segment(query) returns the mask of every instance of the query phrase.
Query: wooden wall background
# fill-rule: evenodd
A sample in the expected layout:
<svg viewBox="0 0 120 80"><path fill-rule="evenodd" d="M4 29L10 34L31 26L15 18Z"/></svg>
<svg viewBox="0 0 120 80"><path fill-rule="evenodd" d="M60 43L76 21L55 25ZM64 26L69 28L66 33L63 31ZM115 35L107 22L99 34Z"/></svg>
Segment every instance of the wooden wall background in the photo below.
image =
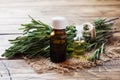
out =
<svg viewBox="0 0 120 80"><path fill-rule="evenodd" d="M8 41L10 39L14 39L14 38L19 35L4 35L2 34L19 33L23 33L17 29L21 27L20 24L29 22L30 20L28 16L29 15L30 15L36 19L38 19L42 21L47 23L47 24L51 25L51 18L55 16L63 16L67 18L68 22L68 24L75 24L76 22L80 22L91 21L95 19L100 17L105 18L107 18L120 17L120 0L0 0L0 54L2 54L6 48L8 48L10 45ZM120 25L120 19L117 23L117 27L118 26Z"/></svg>

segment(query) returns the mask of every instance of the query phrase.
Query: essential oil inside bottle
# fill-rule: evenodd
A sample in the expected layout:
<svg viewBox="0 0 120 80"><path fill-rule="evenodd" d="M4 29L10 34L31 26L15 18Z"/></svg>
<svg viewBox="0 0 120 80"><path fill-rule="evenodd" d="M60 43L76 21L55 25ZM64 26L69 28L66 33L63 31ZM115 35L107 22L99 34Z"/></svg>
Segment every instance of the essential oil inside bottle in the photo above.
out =
<svg viewBox="0 0 120 80"><path fill-rule="evenodd" d="M85 51L85 46L84 48L85 44L84 40L80 40L82 41L74 41L74 53L77 55L84 55Z"/></svg>
<svg viewBox="0 0 120 80"><path fill-rule="evenodd" d="M53 29L50 35L50 58L52 62L57 63L62 62L66 60L66 55L67 41L67 36L65 32L65 27L66 29L65 22L65 18L61 17L56 17L58 18L54 18L53 21Z"/></svg>

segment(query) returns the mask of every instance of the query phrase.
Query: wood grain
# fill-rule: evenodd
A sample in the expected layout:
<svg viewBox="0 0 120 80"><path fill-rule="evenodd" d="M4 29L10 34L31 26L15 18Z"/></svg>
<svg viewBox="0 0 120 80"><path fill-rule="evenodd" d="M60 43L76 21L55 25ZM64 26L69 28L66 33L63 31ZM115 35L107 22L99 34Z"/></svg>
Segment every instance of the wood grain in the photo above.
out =
<svg viewBox="0 0 120 80"><path fill-rule="evenodd" d="M50 25L51 25L51 18L58 15L66 17L68 21L67 25L72 25L76 23L81 23L90 21L91 22L97 18L108 18L120 17L120 1L118 0L34 0L4 0L6 1L1 0L0 3L0 34L7 33L21 33L23 32L17 29L21 27L21 23L22 24L30 22L30 18L27 16L30 15L36 19L40 20ZM2 48L6 46L7 49L9 44L10 45L8 42L9 39L11 39L11 37L7 36L0 35L0 43L1 41L0 46L2 50L0 51L4 52ZM120 20L119 20L116 25L117 26L119 26L120 24Z"/></svg>
<svg viewBox="0 0 120 80"><path fill-rule="evenodd" d="M1 60L0 63L0 80L10 80L6 69L3 64L4 63L10 72L11 76L13 80L119 80L120 78L120 68L119 70L120 64L120 60L116 60L104 63L104 65L103 66L93 67L95 68L81 70L75 73L67 74L50 73L36 74L29 65L26 64L24 60ZM109 67L111 66L112 68ZM106 67L108 68L105 68Z"/></svg>
<svg viewBox="0 0 120 80"><path fill-rule="evenodd" d="M18 28L22 27L20 26L21 24L30 22L28 15L30 15L36 19L40 20L50 25L51 25L51 18L55 16L62 16L66 17L68 21L67 25L78 23L81 23L89 21L91 22L96 19L101 17L102 18L108 18L120 17L120 0L0 0L0 34L22 33L22 31L19 31ZM116 66L108 65L110 66L102 67L97 67L93 69L85 70L79 72L79 75L78 73L70 76L53 73L48 73L42 74L40 75L35 73L23 60L0 60L0 80L10 80L7 72L2 62L3 61L7 67L10 71L12 75L13 80L118 80L120 79L119 74L120 76L120 65ZM5 49L6 49L11 46L9 42L8 41L9 39L13 39L18 36L21 36L19 35L0 35L0 56L3 52L4 54ZM120 20L118 20L116 24L117 28L120 24Z"/></svg>
<svg viewBox="0 0 120 80"><path fill-rule="evenodd" d="M120 1L118 0L49 0L29 0L8 0L4 1L0 1L0 33L9 33L14 32L12 33L20 32L17 30L19 25L20 28L20 24L29 22L30 20L28 16L29 15L30 15L35 18L40 20L50 25L51 25L51 18L58 15L66 17L68 21L68 25L71 24L73 24L77 22L90 21L94 20L95 19L100 17L104 18L108 18L119 17L120 15Z"/></svg>
<svg viewBox="0 0 120 80"><path fill-rule="evenodd" d="M7 33L21 33L23 32L17 29L20 28L22 24L30 22L30 18L27 16L30 15L36 19L40 20L50 25L51 25L51 18L58 15L66 17L68 21L67 25L72 25L76 23L81 23L90 21L91 22L97 18L108 18L120 17L120 1L118 0L34 0L4 0L6 1L1 0L0 3L0 34ZM1 49L6 46L7 49L7 45L11 45L8 42L9 38L10 40L11 38L7 36L8 37L4 36L4 37L0 35L0 43L1 41L0 45ZM118 20L116 24L116 26L119 26L120 24L120 20ZM3 52L5 51L0 50Z"/></svg>

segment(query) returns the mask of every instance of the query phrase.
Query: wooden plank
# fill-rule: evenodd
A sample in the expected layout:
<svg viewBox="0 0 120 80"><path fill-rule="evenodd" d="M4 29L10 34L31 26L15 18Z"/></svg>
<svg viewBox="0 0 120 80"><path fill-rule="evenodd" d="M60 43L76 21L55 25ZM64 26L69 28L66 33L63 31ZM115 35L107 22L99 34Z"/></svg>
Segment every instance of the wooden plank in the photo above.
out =
<svg viewBox="0 0 120 80"><path fill-rule="evenodd" d="M9 69L11 73L12 74L34 74L35 73L33 69L32 71L32 68L28 65L26 64L24 60L18 59L20 60L2 60L6 65ZM23 75L23 76L24 76L25 75Z"/></svg>
<svg viewBox="0 0 120 80"><path fill-rule="evenodd" d="M0 80L29 80L35 80L35 78L39 78L40 80L44 80L42 79L46 80L43 78L43 79L31 69L31 67L26 64L24 60L2 60L0 61L0 65L1 67L2 65L3 69L0 67L0 72L2 73L0 77ZM11 79L10 78L10 76L8 75L10 74L11 75ZM9 74L8 73L7 71L8 71L9 69Z"/></svg>
<svg viewBox="0 0 120 80"><path fill-rule="evenodd" d="M18 30L18 29L24 27L20 25L23 23L24 24L25 23L29 23L31 19L29 18L26 19L22 18L18 19L20 18L14 19L16 18L13 19L7 18L7 20L5 19L2 20L4 21L0 20L1 21L4 23L0 23L0 37L1 35L1 34L6 33L22 33L22 30ZM70 16L72 17L67 17L68 22L67 25L75 25L75 23L79 23L90 22L94 22L92 21L96 19L100 17L91 17L93 18L89 17L91 18L87 17L74 17ZM34 19L39 20L49 25L51 25L51 18L47 18L45 19L48 21L42 20L46 18L38 18L38 17ZM120 20L118 20L115 22L115 26L118 26L118 28L120 24ZM115 17L102 17L100 18L105 18L110 19ZM74 19L75 20L72 19L73 17Z"/></svg>
<svg viewBox="0 0 120 80"><path fill-rule="evenodd" d="M45 5L43 6L47 6L51 5L49 6L58 5L64 5L62 6L67 5L87 5L85 6L90 5L100 5L98 6L103 5L120 5L120 1L116 0L55 0L51 1L47 0L39 0L35 1L31 0L27 1L29 0L25 0L24 3L25 4L30 6L34 6L32 5L37 6L43 5L41 6ZM1 1L2 5L0 5L1 6L7 5L10 6L22 6L23 5L23 1L20 1L16 0L18 1L14 0L7 0L7 2L5 1ZM5 3L10 3L8 2L12 2L11 4L7 4Z"/></svg>
<svg viewBox="0 0 120 80"><path fill-rule="evenodd" d="M24 80L28 79L29 80L40 80L38 79L43 80L65 80L63 79L68 80L110 80L108 79L113 80L119 80L120 76L118 75L120 75L120 71L107 71L101 66L96 67L89 69L80 70L79 72L72 73L71 75L66 74L50 73L36 74L29 65L26 64L24 60L2 60L9 70L13 79L14 80L22 80L20 79ZM3 78L0 78L0 79L4 80L3 79L7 80L7 79L9 80L9 78L7 74L3 74L5 75L1 77ZM113 65L115 64L112 63L107 63L111 65L108 66ZM100 68L104 71L99 71L99 69ZM118 68L119 70L120 65L118 64L119 67ZM115 68L114 66L113 69Z"/></svg>
<svg viewBox="0 0 120 80"><path fill-rule="evenodd" d="M29 23L31 19L29 18L24 19L26 18L18 18L14 19L13 17L13 19L9 18L5 19L7 18L1 18L0 23L1 21L0 26L0 34L2 30L6 30L6 28L11 28L11 30L13 26L13 32L15 28L16 25L16 28L20 28L21 26L21 24ZM112 17L102 16L101 17L99 16L94 17L86 16L69 14L70 15L65 14L67 15L63 15L63 16L67 18L67 22L69 22L66 24L72 24L76 22L77 21L78 22L79 20L79 22L83 21L81 22L86 21L90 21L91 23L91 21L96 19L99 18L107 18L108 19L117 17L119 16L110 16ZM51 25L52 20L51 22L52 17L54 17L54 15L52 14L50 15L49 13L49 16L46 16L42 17L44 16L40 17L35 18L37 17L34 18L37 20L39 20L47 24ZM109 13L112 14L112 13L113 12ZM62 16L62 14L60 15Z"/></svg>
<svg viewBox="0 0 120 80"><path fill-rule="evenodd" d="M1 25L0 28L0 36L5 33L23 33L21 32L23 31L18 29L23 27L20 25Z"/></svg>
<svg viewBox="0 0 120 80"><path fill-rule="evenodd" d="M0 27L2 27L0 30L0 31L5 32L3 31L9 32L9 29L5 28L3 25L7 26L12 25L20 25L22 23L26 23L30 21L31 20L27 17L29 13L30 14L32 15L30 16L37 17L37 19L38 19L46 23L51 23L51 18L56 15L59 15L64 16L68 19L68 23L74 23L78 21L80 21L80 19L85 19L83 20L89 21L88 19L100 17L115 17L120 15L120 11L119 8L113 7L115 8L110 7L112 8L105 7L104 9L100 7L94 9L94 7L90 7L90 8L88 7L84 8L86 7L78 8L80 7L76 7L72 9L72 7L57 7L54 9L52 9L52 7L48 9L44 10L41 11L42 8L35 8L35 11L34 8L31 8L33 9L26 7L28 8L18 8L12 9L6 8L1 10L3 10L0 14L0 19L1 17L0 23L1 21L0 25L1 25ZM17 26L16 29L15 28L11 31L10 29L10 33L11 32L17 29ZM64 10L68 10L64 13L63 12ZM11 13L13 14L15 15L11 15ZM58 10L59 8L59 12Z"/></svg>
<svg viewBox="0 0 120 80"><path fill-rule="evenodd" d="M5 51L5 50L11 46L10 42L8 40L14 39L18 36L21 36L19 35L3 35L1 36L0 34L0 55L2 55ZM0 58L1 58L1 57L0 56Z"/></svg>
<svg viewBox="0 0 120 80"><path fill-rule="evenodd" d="M21 8L23 7L9 8L1 8L0 10L3 12L0 12L0 16L1 18L10 17L14 17L12 18L17 17L27 17L28 15L40 17L44 18L49 17L47 18L52 17L57 15L66 16L70 16L68 17L73 16L79 16L94 17L111 17L120 16L120 9L119 11L120 6L116 7L106 7L108 6L102 7L91 7L93 6L89 7L84 7L86 6L82 7L76 6L75 7L71 6L72 7L68 6L67 7L61 6L56 6L54 7L48 7L50 8L44 7L31 7L33 8L27 7L25 7ZM2 25L2 22L1 23Z"/></svg>
<svg viewBox="0 0 120 80"><path fill-rule="evenodd" d="M2 61L0 61L0 77L4 76L2 75L7 73L6 72L6 71L3 65Z"/></svg>
<svg viewBox="0 0 120 80"><path fill-rule="evenodd" d="M11 43L7 40L11 40L14 39L18 36L21 36L19 35L2 35L4 36L0 36L0 43L1 41L0 46L4 46L2 47L7 46Z"/></svg>
<svg viewBox="0 0 120 80"><path fill-rule="evenodd" d="M8 71L7 71L3 61L0 61L0 80L10 80L10 78L8 76ZM5 79L2 78L5 76L7 76L7 78Z"/></svg>
<svg viewBox="0 0 120 80"><path fill-rule="evenodd" d="M56 73L50 73L40 74L36 74L31 68L31 67L26 64L24 60L2 60L9 70L12 78L14 80L18 79L16 80L27 80L25 79L34 80L49 80L50 79L55 80L59 80L60 79L62 80L67 77ZM9 77L6 75L1 78L2 79L8 80L7 79L9 80Z"/></svg>

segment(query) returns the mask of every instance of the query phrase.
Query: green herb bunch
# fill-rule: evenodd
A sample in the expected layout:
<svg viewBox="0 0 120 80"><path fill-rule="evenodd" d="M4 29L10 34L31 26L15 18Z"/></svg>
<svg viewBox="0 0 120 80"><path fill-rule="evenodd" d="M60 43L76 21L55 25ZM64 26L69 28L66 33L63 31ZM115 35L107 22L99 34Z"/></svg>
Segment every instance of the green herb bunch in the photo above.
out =
<svg viewBox="0 0 120 80"><path fill-rule="evenodd" d="M9 48L8 48L2 56L4 56L8 58L13 58L14 56L18 56L20 55L25 56L31 58L39 56L49 57L49 40L50 36L49 35L51 31L51 27L46 24L42 23L41 21L37 21L32 18L30 19L32 19L31 23L25 24L23 24L21 25L25 27L21 28L22 31L23 29L23 35L16 38L17 39L11 40L10 39L11 44L14 44Z"/></svg>
<svg viewBox="0 0 120 80"><path fill-rule="evenodd" d="M108 20L104 19L98 19L94 21L93 24L95 26L96 34L96 38L92 41L90 41L90 37L87 37L85 36L86 41L88 45L86 49L88 51L92 50L93 49L99 48L103 43L107 43L109 38L112 37L113 31L112 30L113 22L109 22L108 24Z"/></svg>
<svg viewBox="0 0 120 80"><path fill-rule="evenodd" d="M94 27L95 25L96 32L96 36L95 40L91 42L90 41L86 42L89 43L89 44L86 49L88 51L92 50L93 48L95 50L92 55L90 55L88 59L90 61L92 61L97 62L95 61L100 59L100 55L102 54L106 54L105 51L105 47L106 43L108 43L109 38L112 37L112 34L120 31L116 31L112 30L113 28L112 29L114 22L112 22L116 20L120 18L115 18L113 19L108 20L104 19L98 19L93 22ZM89 39L87 38L86 38L87 40Z"/></svg>
<svg viewBox="0 0 120 80"><path fill-rule="evenodd" d="M12 46L7 49L6 50L4 54L2 56L9 58L12 58L18 56L24 56L30 58L38 57L42 56L45 57L49 57L50 53L49 54L50 50L49 52L50 47L49 43L50 33L52 29L50 28L52 27L38 20L36 20L31 17L30 18L32 19L30 23L26 24L22 24L23 28L20 29L23 30L23 35L18 37L17 38L13 40L9 40L12 45ZM92 50L94 46L95 49L96 48L100 46L107 41L107 40L111 35L109 31L110 29L111 31L111 25L107 24L105 24L105 20L103 19L99 19L92 23L95 25L97 33L97 36L95 40L91 42L90 42L88 38L88 41L86 43L86 50ZM75 40L73 40L76 35L75 33L76 31L75 26L68 26L66 27L67 39L67 56L70 57L72 52L73 52L73 41ZM85 39L87 39L86 37Z"/></svg>
<svg viewBox="0 0 120 80"><path fill-rule="evenodd" d="M4 54L2 56L9 58L12 58L18 56L24 56L30 58L38 57L42 56L45 57L49 57L50 55L49 51L50 47L49 42L51 30L52 30L50 26L38 20L36 20L31 17L30 18L32 19L30 23L26 24L22 24L23 28L20 28L20 30L23 30L23 35L18 37L17 38L13 40L9 40L11 44L13 44L12 46L7 49L6 50ZM67 39L67 45L68 43L67 49L68 57L69 57L73 50L73 39L75 36L75 26L68 26L66 27Z"/></svg>

